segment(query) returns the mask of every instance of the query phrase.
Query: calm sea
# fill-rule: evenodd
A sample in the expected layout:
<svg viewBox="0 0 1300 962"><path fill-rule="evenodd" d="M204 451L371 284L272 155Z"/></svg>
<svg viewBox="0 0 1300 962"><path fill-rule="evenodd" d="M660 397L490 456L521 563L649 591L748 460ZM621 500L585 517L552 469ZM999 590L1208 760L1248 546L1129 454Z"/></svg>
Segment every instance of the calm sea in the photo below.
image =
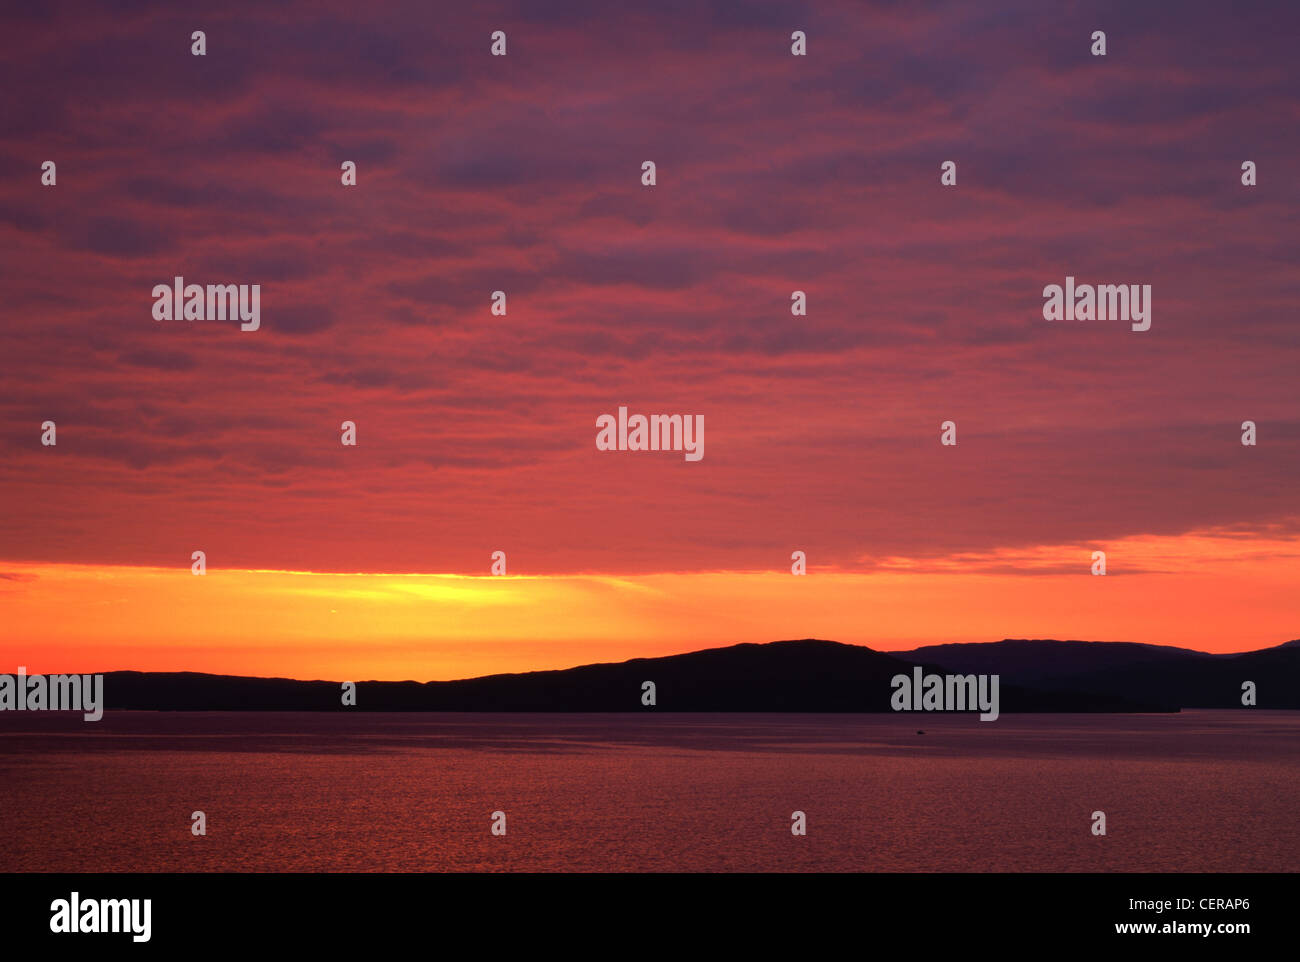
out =
<svg viewBox="0 0 1300 962"><path fill-rule="evenodd" d="M73 714L0 712L0 871L1300 871L1300 713L1239 710L1172 715L1004 716L991 724L956 715L520 715L484 714L116 713L89 725ZM806 812L808 836L791 835L791 814ZM206 813L207 837L191 835L191 813ZM1108 835L1093 836L1091 814L1105 811ZM506 812L506 836L489 833L494 811Z"/></svg>

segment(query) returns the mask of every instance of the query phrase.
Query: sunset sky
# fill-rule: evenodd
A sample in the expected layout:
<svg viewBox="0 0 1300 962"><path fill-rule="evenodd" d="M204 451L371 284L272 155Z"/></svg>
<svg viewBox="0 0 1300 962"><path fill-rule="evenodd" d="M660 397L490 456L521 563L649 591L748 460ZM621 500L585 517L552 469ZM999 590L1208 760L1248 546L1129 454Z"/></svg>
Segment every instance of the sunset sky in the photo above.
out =
<svg viewBox="0 0 1300 962"><path fill-rule="evenodd" d="M451 678L811 636L888 648L1019 636L1127 640L1236 652L1300 638L1300 138L1295 3L665 4L556 3L235 4L200 13L173 4L51 5L8 13L0 88L0 671L158 669L336 678ZM1137 334L1123 321L1044 322L1042 289L1070 275L1082 283L1151 284L1152 329ZM261 330L243 333L235 321L154 321L152 288L179 275L196 284L261 284ZM630 411L705 416L705 456L596 450L597 417ZM790 315L791 291L807 291L808 317ZM807 32L808 56L790 56L791 31ZM1108 56L1091 57L1089 36L1106 30ZM357 447L340 445L341 421L357 423ZM958 445L939 445L942 421L956 421ZM496 29L508 33L507 57L488 54ZM341 186L340 163L356 162L358 186ZM807 552L808 576L790 574L792 551ZM939 185L943 161L957 163L957 187ZM492 291L508 293L508 315L490 314ZM192 31L206 31L207 56L190 55ZM1089 573L1094 550L1107 552L1107 577ZM496 550L507 552L507 577L488 574ZM1258 164L1258 187L1241 185L1244 160ZM1241 445L1242 421L1257 422L1258 445ZM42 421L57 422L57 446L41 445ZM41 186L43 161L57 162L57 186ZM192 551L206 551L207 575L190 574ZM657 163L657 186L641 186L644 160Z"/></svg>

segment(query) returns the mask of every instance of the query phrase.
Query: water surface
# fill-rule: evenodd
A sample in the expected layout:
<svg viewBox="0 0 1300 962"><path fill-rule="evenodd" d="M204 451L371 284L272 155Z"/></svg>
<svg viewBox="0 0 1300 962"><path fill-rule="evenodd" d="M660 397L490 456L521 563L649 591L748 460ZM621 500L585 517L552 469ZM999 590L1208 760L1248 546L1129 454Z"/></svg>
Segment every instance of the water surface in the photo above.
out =
<svg viewBox="0 0 1300 962"><path fill-rule="evenodd" d="M968 715L896 715L181 713L119 712L90 725L74 714L0 712L0 871L1300 871L1300 713L1243 710L1154 715L1006 715L989 724ZM808 837L791 836L791 813L806 812ZM208 836L191 835L191 812L206 812ZM1091 812L1106 812L1108 836L1091 835ZM507 836L490 835L491 813L506 812Z"/></svg>

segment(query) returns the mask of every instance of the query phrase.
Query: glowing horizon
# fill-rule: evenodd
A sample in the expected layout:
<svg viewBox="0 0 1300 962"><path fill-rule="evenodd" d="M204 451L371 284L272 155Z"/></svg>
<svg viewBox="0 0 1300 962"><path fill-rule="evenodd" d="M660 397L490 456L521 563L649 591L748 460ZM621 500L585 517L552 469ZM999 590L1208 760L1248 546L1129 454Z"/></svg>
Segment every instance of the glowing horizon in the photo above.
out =
<svg viewBox="0 0 1300 962"><path fill-rule="evenodd" d="M182 670L291 677L441 680L670 654L738 643L817 637L889 651L949 642L988 642L1008 638L1047 638L1163 644L1220 653L1268 648L1297 637L1292 598L1300 569L1300 541L1204 532L1173 538L1131 538L1106 546L1109 572L1103 578L1089 574L1090 545L1056 546L946 559L882 559L862 570L819 569L814 556L804 577L785 570L680 572L469 575L461 573L317 572L209 568L203 577L183 568L9 562L0 566L0 602L7 616L0 630L0 664L23 663L33 671Z"/></svg>

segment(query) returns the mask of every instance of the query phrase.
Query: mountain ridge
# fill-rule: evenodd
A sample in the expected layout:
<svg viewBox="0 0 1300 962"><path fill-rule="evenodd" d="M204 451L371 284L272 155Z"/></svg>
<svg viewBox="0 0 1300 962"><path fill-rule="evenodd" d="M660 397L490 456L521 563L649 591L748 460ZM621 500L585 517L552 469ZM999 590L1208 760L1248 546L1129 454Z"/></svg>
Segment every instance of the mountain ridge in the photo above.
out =
<svg viewBox="0 0 1300 962"><path fill-rule="evenodd" d="M1142 643L1030 639L925 646L907 651L884 652L862 645L810 638L762 643L745 643L671 655L443 681L357 681L357 706L341 705L342 682L184 672L105 671L105 706L110 710L312 710L593 712L600 711L890 712L891 678L920 666L925 674L998 674L1002 712L1171 712L1186 708L1240 708L1243 681L1261 686L1260 708L1300 708L1300 644L1294 641L1250 652L1219 654ZM641 705L642 683L655 682L656 706Z"/></svg>

